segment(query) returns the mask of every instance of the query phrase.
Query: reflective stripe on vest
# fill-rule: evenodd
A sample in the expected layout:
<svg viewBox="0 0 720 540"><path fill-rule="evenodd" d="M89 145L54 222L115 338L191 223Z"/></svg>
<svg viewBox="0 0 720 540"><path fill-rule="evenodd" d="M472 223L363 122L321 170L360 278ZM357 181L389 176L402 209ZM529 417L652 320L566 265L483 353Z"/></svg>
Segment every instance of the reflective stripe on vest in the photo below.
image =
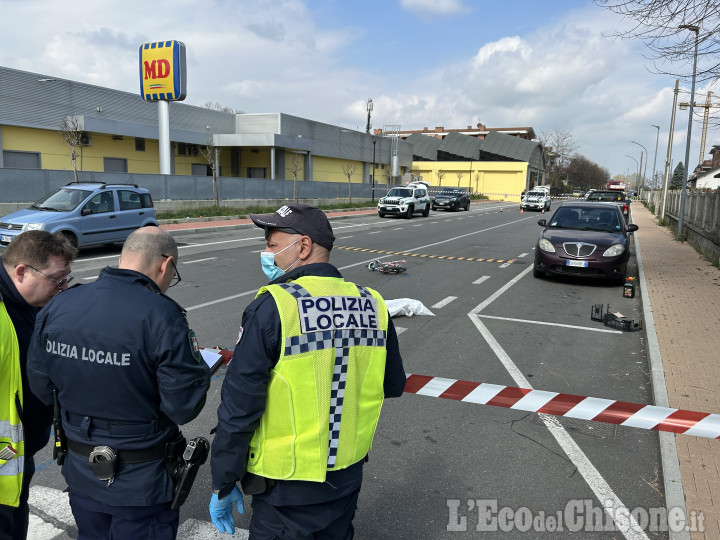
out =
<svg viewBox="0 0 720 540"><path fill-rule="evenodd" d="M257 295L267 292L273 295L281 317L283 344L279 361L271 373L266 410L251 443L248 471L265 477L281 479L324 481L327 471L345 468L363 459L370 448L382 405L388 319L387 308L379 294L337 278L322 278L306 276L292 283L264 287Z"/></svg>
<svg viewBox="0 0 720 540"><path fill-rule="evenodd" d="M0 301L0 452L10 444L17 453L15 457L6 460L0 458L0 504L17 507L19 503L24 464L24 454L23 429L18 409L16 405L19 401L21 407L23 402L19 346L14 327L6 309L4 302Z"/></svg>

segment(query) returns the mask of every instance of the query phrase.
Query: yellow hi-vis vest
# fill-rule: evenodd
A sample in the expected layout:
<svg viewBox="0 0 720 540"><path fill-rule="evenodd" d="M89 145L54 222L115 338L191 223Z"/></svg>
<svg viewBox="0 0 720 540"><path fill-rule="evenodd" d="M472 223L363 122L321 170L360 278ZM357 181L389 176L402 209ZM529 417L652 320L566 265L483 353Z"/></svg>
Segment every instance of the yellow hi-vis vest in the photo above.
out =
<svg viewBox="0 0 720 540"><path fill-rule="evenodd" d="M0 459L0 504L18 507L22 483L24 466L24 452L23 429L20 417L23 400L19 345L14 327L6 308L0 297L0 452L10 445L18 454L8 459Z"/></svg>
<svg viewBox="0 0 720 540"><path fill-rule="evenodd" d="M247 471L264 477L285 480L325 481L327 471L344 469L362 460L370 450L384 397L383 384L385 371L388 312L382 297L374 291L337 278L305 276L291 282L261 288L257 296L267 292L273 296L280 314L282 337L279 361L271 372L265 411L250 443Z"/></svg>

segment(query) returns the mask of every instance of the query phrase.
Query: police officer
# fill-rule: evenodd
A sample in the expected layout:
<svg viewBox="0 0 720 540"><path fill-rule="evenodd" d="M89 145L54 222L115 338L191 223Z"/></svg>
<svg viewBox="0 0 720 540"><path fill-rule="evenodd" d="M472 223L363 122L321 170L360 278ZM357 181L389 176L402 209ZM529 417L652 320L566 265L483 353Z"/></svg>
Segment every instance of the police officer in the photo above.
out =
<svg viewBox="0 0 720 540"><path fill-rule="evenodd" d="M211 451L212 489L210 512L213 523L221 532L234 533L233 503L242 514L244 507L239 481L245 493L253 495L250 538L323 538L342 539L354 537L352 522L362 481L363 464L369 450L384 397L399 397L404 390L405 376L396 333L384 302L376 291L345 281L328 259L335 239L329 221L321 210L301 204L288 204L271 214L249 216L257 226L265 229L266 251L261 254L262 268L270 280L244 312L239 338L223 384L217 430Z"/></svg>
<svg viewBox="0 0 720 540"><path fill-rule="evenodd" d="M27 534L29 514L28 500L29 486L35 470L33 455L45 446L48 440L52 421L52 408L45 405L30 392L26 372L27 353L37 313L52 297L66 288L72 279L70 262L77 256L77 251L61 234L52 234L46 231L27 231L15 237L0 258L0 539L24 540Z"/></svg>
<svg viewBox="0 0 720 540"><path fill-rule="evenodd" d="M46 403L53 403L52 391L56 387L68 449L62 472L67 482L71 507L78 529L78 539L123 538L173 539L177 533L179 510L169 508L174 493L170 470L177 448L185 449L177 427L194 419L203 407L209 385L209 370L199 354L195 336L188 326L184 309L163 293L180 279L176 266L178 251L174 240L167 232L155 227L146 227L132 233L123 245L118 268L106 267L94 283L68 289L57 301L49 303L39 314L29 354L28 369L32 391Z"/></svg>

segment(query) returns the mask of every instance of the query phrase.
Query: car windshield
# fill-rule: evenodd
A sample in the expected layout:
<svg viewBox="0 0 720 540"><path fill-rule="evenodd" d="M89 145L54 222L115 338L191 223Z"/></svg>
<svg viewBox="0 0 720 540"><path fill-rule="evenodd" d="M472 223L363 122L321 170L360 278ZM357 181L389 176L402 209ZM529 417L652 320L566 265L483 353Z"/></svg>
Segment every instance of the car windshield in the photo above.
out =
<svg viewBox="0 0 720 540"><path fill-rule="evenodd" d="M411 189L403 188L392 188L387 194L388 197L412 197L412 193L413 193Z"/></svg>
<svg viewBox="0 0 720 540"><path fill-rule="evenodd" d="M532 191L527 194L528 196L539 197L543 197L545 196L545 192L543 191Z"/></svg>
<svg viewBox="0 0 720 540"><path fill-rule="evenodd" d="M613 209L603 208L564 207L557 210L551 219L548 226L551 228L574 229L579 230L594 230L610 232L620 232L621 226L617 211Z"/></svg>
<svg viewBox="0 0 720 540"><path fill-rule="evenodd" d="M67 212L71 211L78 207L93 191L85 190L60 188L43 197L34 203L30 208L34 209Z"/></svg>

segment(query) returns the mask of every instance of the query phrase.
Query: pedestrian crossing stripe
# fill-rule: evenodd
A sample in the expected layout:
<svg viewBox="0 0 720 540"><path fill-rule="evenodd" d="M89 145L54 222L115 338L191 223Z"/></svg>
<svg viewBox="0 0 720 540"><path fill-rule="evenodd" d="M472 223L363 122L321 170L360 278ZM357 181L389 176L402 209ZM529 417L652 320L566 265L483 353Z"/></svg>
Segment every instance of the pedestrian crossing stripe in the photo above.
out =
<svg viewBox="0 0 720 540"><path fill-rule="evenodd" d="M449 260L459 261L482 262L496 262L494 263L509 265L516 262L518 259L506 259L485 258L479 257L475 258L471 257L463 257L427 254L414 253L399 251L392 251L367 248L362 248L347 246L334 246L334 249L339 249L343 250L378 254L393 255L399 255L403 256L425 258Z"/></svg>

